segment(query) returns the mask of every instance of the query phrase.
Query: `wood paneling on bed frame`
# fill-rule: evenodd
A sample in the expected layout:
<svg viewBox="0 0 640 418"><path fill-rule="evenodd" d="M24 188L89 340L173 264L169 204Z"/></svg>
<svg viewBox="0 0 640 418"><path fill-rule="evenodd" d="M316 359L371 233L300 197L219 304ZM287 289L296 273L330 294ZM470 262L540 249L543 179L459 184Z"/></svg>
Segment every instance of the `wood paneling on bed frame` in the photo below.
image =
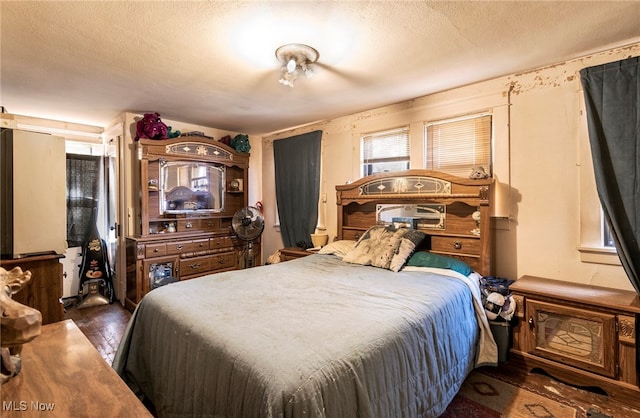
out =
<svg viewBox="0 0 640 418"><path fill-rule="evenodd" d="M442 204L446 206L445 229L419 228L429 236L425 241L425 250L462 259L476 271L484 276L493 274L493 236L490 225L490 190L493 183L493 179L474 179L462 178L435 171L415 169L390 173L381 173L366 177L349 184L336 186L338 211L338 239L357 239L370 227L377 223L376 207L380 204ZM475 211L480 213L479 225L473 217ZM480 234L473 234L473 229L480 229Z"/></svg>

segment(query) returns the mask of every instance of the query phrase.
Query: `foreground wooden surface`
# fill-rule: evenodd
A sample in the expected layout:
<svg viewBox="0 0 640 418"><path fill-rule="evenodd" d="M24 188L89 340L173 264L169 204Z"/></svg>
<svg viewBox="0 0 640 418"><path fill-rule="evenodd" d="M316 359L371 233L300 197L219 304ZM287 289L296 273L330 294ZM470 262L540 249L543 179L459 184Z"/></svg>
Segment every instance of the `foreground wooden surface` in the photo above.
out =
<svg viewBox="0 0 640 418"><path fill-rule="evenodd" d="M149 417L149 412L98 352L71 319L43 326L41 336L24 346L22 354L22 370L19 375L1 387L1 397L2 401L0 417Z"/></svg>

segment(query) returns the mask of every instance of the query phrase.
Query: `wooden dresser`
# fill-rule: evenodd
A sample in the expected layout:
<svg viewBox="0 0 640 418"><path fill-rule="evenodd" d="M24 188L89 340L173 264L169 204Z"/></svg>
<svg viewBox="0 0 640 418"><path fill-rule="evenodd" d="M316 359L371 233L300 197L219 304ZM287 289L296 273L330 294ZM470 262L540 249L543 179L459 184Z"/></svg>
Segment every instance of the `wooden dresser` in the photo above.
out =
<svg viewBox="0 0 640 418"><path fill-rule="evenodd" d="M578 386L599 387L612 397L633 405L640 406L640 382L638 374L637 324L640 317L640 299L635 292L578 284L530 276L524 276L510 286L517 304L514 323L511 359L523 363L527 369L541 368L559 380Z"/></svg>
<svg viewBox="0 0 640 418"><path fill-rule="evenodd" d="M42 315L42 323L47 324L63 320L64 318L64 310L61 301L63 294L63 267L59 260L64 256L57 254L52 254L48 255L42 255L13 259L4 259L0 260L0 265L8 271L16 267L20 267L24 271L31 271L31 279L19 292L12 296L13 299L22 304L36 309L40 311Z"/></svg>
<svg viewBox="0 0 640 418"><path fill-rule="evenodd" d="M210 138L195 136L186 136L164 140L140 139L137 144L139 153L140 201L136 211L139 222L136 226L136 234L126 238L126 250L127 270L125 307L130 310L134 309L144 295L164 280L185 280L213 273L260 265L260 239L253 240L250 253L247 242L240 240L233 231L233 215L248 204L248 172L249 154L238 152L232 148Z"/></svg>
<svg viewBox="0 0 640 418"><path fill-rule="evenodd" d="M81 417L85 416L105 417L148 417L152 416L140 401L70 319L43 326L41 335L23 346L22 357L22 370L19 375L1 386L1 416L6 418L11 417Z"/></svg>

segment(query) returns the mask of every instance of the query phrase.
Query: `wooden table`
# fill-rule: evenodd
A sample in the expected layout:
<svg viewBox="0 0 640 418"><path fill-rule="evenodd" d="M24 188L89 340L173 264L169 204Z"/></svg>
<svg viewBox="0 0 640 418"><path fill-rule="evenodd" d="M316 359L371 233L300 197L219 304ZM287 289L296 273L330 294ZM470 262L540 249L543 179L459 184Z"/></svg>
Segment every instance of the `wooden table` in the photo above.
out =
<svg viewBox="0 0 640 418"><path fill-rule="evenodd" d="M19 375L1 386L0 414L3 418L16 417L152 417L145 407L71 320L67 320L43 326L41 335L23 346L22 357L22 369Z"/></svg>

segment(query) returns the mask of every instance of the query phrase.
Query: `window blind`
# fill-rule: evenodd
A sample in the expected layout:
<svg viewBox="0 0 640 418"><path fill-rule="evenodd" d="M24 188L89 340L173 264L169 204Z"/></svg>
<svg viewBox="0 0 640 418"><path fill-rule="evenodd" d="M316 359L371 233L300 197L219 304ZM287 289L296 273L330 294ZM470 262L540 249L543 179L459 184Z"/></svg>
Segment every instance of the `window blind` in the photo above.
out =
<svg viewBox="0 0 640 418"><path fill-rule="evenodd" d="M409 131L408 127L405 127L396 129L368 134L362 137L362 153L363 175L368 175L378 172L409 168Z"/></svg>
<svg viewBox="0 0 640 418"><path fill-rule="evenodd" d="M487 173L492 175L491 151L492 127L492 119L491 114L479 114L434 122L425 124L425 168L463 177L468 177L474 166L482 166Z"/></svg>

